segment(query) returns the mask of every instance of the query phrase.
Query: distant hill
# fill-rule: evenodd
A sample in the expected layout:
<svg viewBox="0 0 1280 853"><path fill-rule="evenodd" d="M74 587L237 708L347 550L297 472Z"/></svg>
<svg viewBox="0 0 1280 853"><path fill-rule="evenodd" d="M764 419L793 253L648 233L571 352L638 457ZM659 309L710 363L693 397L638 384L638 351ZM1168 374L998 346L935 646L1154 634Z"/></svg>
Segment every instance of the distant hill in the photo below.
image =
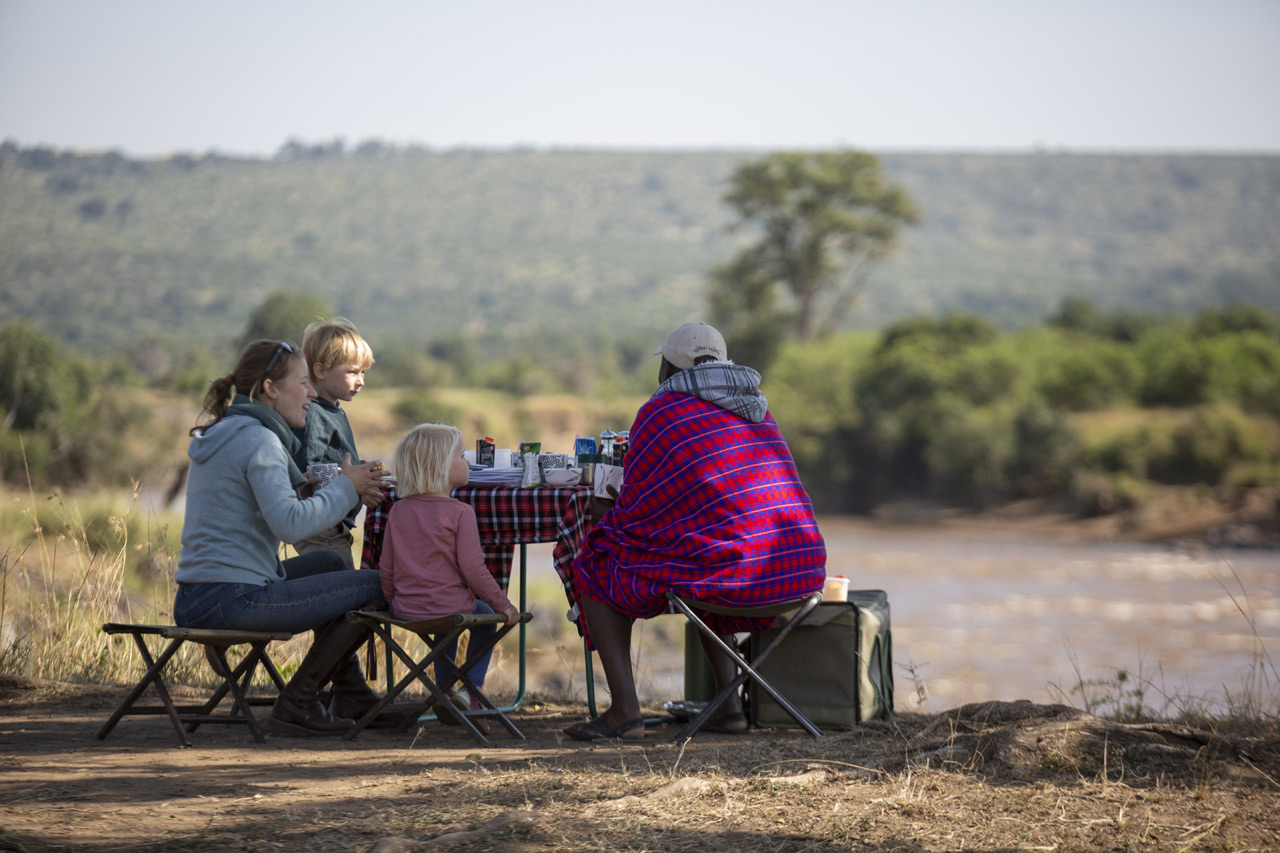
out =
<svg viewBox="0 0 1280 853"><path fill-rule="evenodd" d="M485 151L396 150L372 144L354 152L294 150L288 158L261 160L182 156L154 162L5 145L0 146L0 319L25 318L58 339L90 353L140 346L205 347L234 338L266 295L282 288L309 292L328 300L380 346L462 332L495 346L532 335L550 339L604 328L651 338L690 317L704 316L704 274L736 249L722 195L735 165L765 152ZM882 163L919 203L925 221L905 234L901 253L877 272L850 322L871 328L904 314L962 311L984 314L1007 328L1039 321L1068 294L1085 296L1105 308L1175 314L1234 301L1251 301L1280 314L1280 157L1223 155L887 154Z"/></svg>

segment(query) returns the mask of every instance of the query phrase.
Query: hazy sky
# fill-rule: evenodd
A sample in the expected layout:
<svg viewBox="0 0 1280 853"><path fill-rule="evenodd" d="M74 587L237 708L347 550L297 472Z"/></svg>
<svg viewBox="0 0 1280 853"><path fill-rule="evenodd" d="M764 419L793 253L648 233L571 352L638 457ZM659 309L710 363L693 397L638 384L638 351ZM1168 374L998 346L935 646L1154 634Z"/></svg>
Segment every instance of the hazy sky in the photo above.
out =
<svg viewBox="0 0 1280 853"><path fill-rule="evenodd" d="M133 155L214 150L230 154L272 154L291 136L311 143L341 137L352 145L369 138L439 147L812 148L848 146L873 150L1280 151L1280 0L611 0L358 0L219 0L0 0L0 138L61 148L120 149Z"/></svg>

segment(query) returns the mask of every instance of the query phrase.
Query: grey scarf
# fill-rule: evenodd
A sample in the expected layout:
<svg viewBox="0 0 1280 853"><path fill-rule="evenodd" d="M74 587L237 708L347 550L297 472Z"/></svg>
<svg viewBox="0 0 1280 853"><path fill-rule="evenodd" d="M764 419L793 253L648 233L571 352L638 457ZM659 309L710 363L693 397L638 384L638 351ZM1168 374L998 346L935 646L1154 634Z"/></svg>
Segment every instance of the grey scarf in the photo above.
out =
<svg viewBox="0 0 1280 853"><path fill-rule="evenodd" d="M281 416L273 409L260 403L252 402L247 396L236 394L232 404L226 410L224 417L236 415L248 416L256 419L269 429L279 438L289 457L289 474L292 486L297 490L308 481L295 462L294 457L301 446L299 440Z"/></svg>
<svg viewBox="0 0 1280 853"><path fill-rule="evenodd" d="M709 362L678 372L659 386L655 395L667 392L685 393L707 401L754 423L762 423L768 410L766 397L759 390L760 374L752 368L727 362Z"/></svg>

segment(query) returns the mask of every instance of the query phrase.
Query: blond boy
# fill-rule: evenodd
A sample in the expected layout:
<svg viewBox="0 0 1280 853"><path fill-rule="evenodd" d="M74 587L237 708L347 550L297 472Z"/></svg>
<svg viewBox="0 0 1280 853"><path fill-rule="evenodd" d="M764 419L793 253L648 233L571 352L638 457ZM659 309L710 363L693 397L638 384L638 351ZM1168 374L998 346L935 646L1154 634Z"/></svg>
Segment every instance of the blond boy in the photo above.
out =
<svg viewBox="0 0 1280 853"><path fill-rule="evenodd" d="M311 466L322 463L341 463L349 453L352 463L360 462L353 434L341 402L351 402L363 387L366 372L375 361L370 347L351 322L341 317L324 322L311 323L304 332L303 353L308 365L311 383L318 395L308 408L305 427L293 430L302 443L295 462L304 473ZM361 503L356 503L335 527L293 544L299 554L322 549L334 550L342 555L349 568L355 568L353 527L362 505L377 505L376 498L363 498Z"/></svg>

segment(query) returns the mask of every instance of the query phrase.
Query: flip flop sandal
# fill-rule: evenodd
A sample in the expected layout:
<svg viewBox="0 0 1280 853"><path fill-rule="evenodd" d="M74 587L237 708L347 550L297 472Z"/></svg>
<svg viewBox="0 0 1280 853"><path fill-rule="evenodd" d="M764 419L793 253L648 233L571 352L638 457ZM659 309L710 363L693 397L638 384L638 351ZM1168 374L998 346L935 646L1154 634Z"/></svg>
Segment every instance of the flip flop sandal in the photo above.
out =
<svg viewBox="0 0 1280 853"><path fill-rule="evenodd" d="M737 735L745 734L751 726L745 725L741 728L728 728L732 724L741 723L745 724L748 722L744 713L734 712L722 716L703 725L702 730L706 732Z"/></svg>
<svg viewBox="0 0 1280 853"><path fill-rule="evenodd" d="M646 738L643 729L644 722L642 718L636 718L628 721L619 728L615 728L599 716L591 720L569 727L563 730L571 739L588 742L603 739L615 739L629 741L642 740ZM632 730L641 727L641 734L637 736L624 736L623 732Z"/></svg>

